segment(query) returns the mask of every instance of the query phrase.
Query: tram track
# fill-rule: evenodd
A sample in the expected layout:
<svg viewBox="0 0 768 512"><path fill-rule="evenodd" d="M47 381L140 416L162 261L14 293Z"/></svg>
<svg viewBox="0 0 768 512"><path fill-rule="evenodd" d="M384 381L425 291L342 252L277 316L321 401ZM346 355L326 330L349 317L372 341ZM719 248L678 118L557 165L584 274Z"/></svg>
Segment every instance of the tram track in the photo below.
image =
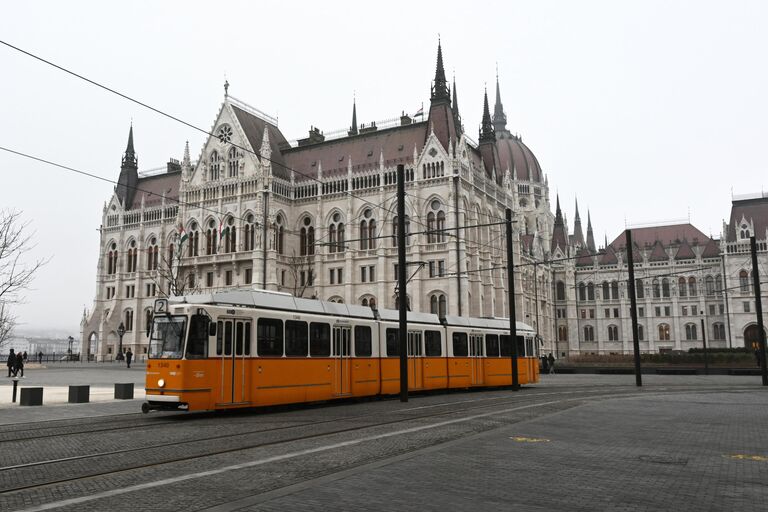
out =
<svg viewBox="0 0 768 512"><path fill-rule="evenodd" d="M248 442L246 437L305 428L315 428L319 425L353 421L374 416L370 413L268 429L197 438L160 445L147 446L30 463L0 468L0 475L11 471L28 474L18 479L25 484L0 488L0 495L4 495L66 483L103 477L126 472L197 460L242 451L269 447L342 434L415 421L431 419L510 404L514 404L521 407L534 406L548 395L563 395L564 392L551 393L533 393L527 396L481 398L485 403L477 405L477 400L465 401L461 403L476 404L458 407L457 401L431 404L425 407L452 407L452 409L420 414L403 414L413 410L423 409L425 406L384 412L377 415L402 415L402 417L343 428L332 429L306 434L295 435L269 441ZM228 440L228 448L203 447L202 452L186 455L164 456L161 460L121 463L127 454L139 455L145 452L156 456L163 455L161 450L197 443L214 443L223 440ZM630 392L635 389L629 387L606 394L604 390L574 390L564 394L573 395L558 402L576 402L648 395L644 393ZM122 465L104 470L88 470L78 472L70 463L80 461L92 461L117 457ZM56 465L66 465L66 477L41 479L35 475L50 474ZM670 394L690 392L695 389L676 389L660 391L654 389L654 393ZM733 388L694 388L699 392L733 391ZM231 442L234 437L245 439L244 443L231 446ZM94 463L87 466L91 469L99 464Z"/></svg>

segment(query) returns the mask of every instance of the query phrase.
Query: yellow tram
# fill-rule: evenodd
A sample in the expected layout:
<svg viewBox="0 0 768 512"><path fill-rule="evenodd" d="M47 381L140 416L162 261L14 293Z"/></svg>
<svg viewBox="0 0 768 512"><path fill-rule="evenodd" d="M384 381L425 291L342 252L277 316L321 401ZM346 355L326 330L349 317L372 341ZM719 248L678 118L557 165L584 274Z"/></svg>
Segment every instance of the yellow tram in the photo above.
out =
<svg viewBox="0 0 768 512"><path fill-rule="evenodd" d="M400 391L400 367L398 347L398 311L298 298L282 293L257 290L237 290L210 294L156 300L146 377L146 402L141 406L144 412L157 409L210 410L320 401L343 398L395 394ZM409 391L510 385L512 381L509 320L490 318L470 318L409 312L407 342ZM517 321L518 374L520 384L537 382L539 378L537 344L534 330Z"/></svg>

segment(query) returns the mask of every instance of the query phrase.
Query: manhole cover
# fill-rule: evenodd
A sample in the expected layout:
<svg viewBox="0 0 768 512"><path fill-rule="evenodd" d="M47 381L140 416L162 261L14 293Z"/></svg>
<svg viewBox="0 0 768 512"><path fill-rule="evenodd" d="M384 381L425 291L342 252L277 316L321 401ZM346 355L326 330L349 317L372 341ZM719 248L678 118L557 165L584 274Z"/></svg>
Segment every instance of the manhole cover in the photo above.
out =
<svg viewBox="0 0 768 512"><path fill-rule="evenodd" d="M644 455L639 457L639 460L656 464L679 465L686 465L689 459L681 457L664 456L650 455Z"/></svg>

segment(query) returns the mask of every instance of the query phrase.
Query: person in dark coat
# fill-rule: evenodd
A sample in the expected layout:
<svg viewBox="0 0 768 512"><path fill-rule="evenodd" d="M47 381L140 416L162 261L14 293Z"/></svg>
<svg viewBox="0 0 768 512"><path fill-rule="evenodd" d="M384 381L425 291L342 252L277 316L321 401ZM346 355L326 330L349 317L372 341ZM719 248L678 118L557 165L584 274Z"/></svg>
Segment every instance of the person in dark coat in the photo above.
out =
<svg viewBox="0 0 768 512"><path fill-rule="evenodd" d="M16 376L16 369L15 371L16 363L16 355L14 349L10 349L10 352L7 361L8 373L8 377Z"/></svg>
<svg viewBox="0 0 768 512"><path fill-rule="evenodd" d="M20 371L22 379L24 376L24 362L22 353L17 353L16 356L16 363L15 372L17 376Z"/></svg>
<svg viewBox="0 0 768 512"><path fill-rule="evenodd" d="M549 367L549 373L554 375L555 371L555 359L552 353L550 352L547 359L548 359Z"/></svg>
<svg viewBox="0 0 768 512"><path fill-rule="evenodd" d="M41 350L38 354L38 360L39 364L42 364L43 356L44 355L42 351Z"/></svg>
<svg viewBox="0 0 768 512"><path fill-rule="evenodd" d="M133 356L133 354L130 348L129 347L126 353L126 358L127 368L130 368L131 363Z"/></svg>
<svg viewBox="0 0 768 512"><path fill-rule="evenodd" d="M24 351L22 355L24 363L26 363L28 360L28 356L27 351Z"/></svg>
<svg viewBox="0 0 768 512"><path fill-rule="evenodd" d="M541 366L542 372L543 373L548 373L549 369L549 365L547 357L543 355L541 358L542 368Z"/></svg>

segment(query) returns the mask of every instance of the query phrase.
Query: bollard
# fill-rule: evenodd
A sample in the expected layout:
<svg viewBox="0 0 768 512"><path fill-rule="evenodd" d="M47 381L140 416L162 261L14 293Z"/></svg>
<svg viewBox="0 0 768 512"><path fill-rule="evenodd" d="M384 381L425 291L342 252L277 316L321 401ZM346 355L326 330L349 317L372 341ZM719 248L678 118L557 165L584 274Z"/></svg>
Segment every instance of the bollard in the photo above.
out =
<svg viewBox="0 0 768 512"><path fill-rule="evenodd" d="M22 388L20 393L20 397L19 406L43 406L43 387L29 387L27 388Z"/></svg>
<svg viewBox="0 0 768 512"><path fill-rule="evenodd" d="M16 403L17 392L18 382L18 377L14 377L13 380L12 402L12 403Z"/></svg>
<svg viewBox="0 0 768 512"><path fill-rule="evenodd" d="M115 383L114 396L115 399L134 399L134 383Z"/></svg>
<svg viewBox="0 0 768 512"><path fill-rule="evenodd" d="M70 385L69 388L68 403L89 403L89 385Z"/></svg>

